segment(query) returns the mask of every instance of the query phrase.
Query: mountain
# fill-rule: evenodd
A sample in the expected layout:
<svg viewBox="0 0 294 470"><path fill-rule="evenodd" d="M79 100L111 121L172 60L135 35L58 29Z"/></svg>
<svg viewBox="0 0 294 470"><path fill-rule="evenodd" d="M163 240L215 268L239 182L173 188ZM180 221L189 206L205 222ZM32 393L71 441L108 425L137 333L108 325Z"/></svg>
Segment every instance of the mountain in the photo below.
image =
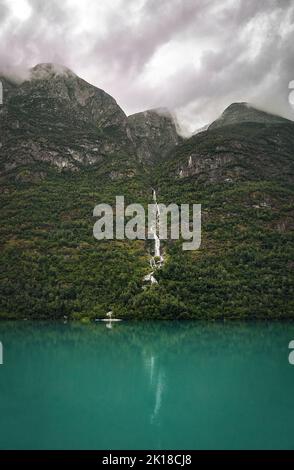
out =
<svg viewBox="0 0 294 470"><path fill-rule="evenodd" d="M128 117L129 126L132 134L140 161L151 164L162 159L179 143L181 139L177 131L175 119L167 109L156 109L134 114Z"/></svg>
<svg viewBox="0 0 294 470"><path fill-rule="evenodd" d="M115 195L124 195L128 202L146 202L150 189L129 133L127 117L111 96L81 79L67 69L51 64L41 64L30 70L30 77L20 83L15 83L10 79L2 78L4 92L3 106L0 106L1 144L0 152L1 210L1 264L3 276L1 284L0 315L11 318L62 318L66 316L74 318L103 315L129 290L133 280L141 279L149 270L146 248L143 242L115 241L98 242L93 236L93 208L101 202L115 204Z"/></svg>
<svg viewBox="0 0 294 470"><path fill-rule="evenodd" d="M97 164L106 155L112 156L120 152L127 153L130 159L136 152L128 133L128 123L126 115L111 96L81 79L68 69L52 64L40 64L30 70L30 78L19 84L14 84L3 77L4 101L1 110L1 132L5 145L2 146L1 153L0 169L36 161L48 162L60 168L67 168L76 169L82 165Z"/></svg>
<svg viewBox="0 0 294 470"><path fill-rule="evenodd" d="M290 183L293 177L293 122L285 119L277 120L274 115L271 123L268 116L268 122L250 121L238 121L234 124L228 124L221 126L210 126L208 130L195 135L186 140L169 154L168 161L164 162L164 170L168 168L175 179L184 179L188 177L197 178L197 182L205 184L226 182L225 183L254 180L273 179Z"/></svg>
<svg viewBox="0 0 294 470"><path fill-rule="evenodd" d="M284 123L289 122L288 120L279 116L273 115L255 108L246 102L240 103L232 103L229 107L225 109L221 116L208 127L210 130L230 125L241 123L260 123L265 124Z"/></svg>
<svg viewBox="0 0 294 470"><path fill-rule="evenodd" d="M79 319L83 321L104 316L109 309L122 318L151 319L293 318L293 297L291 293L293 278L293 174L294 122L253 109L244 103L230 105L219 119L202 132L186 140L179 137L175 120L167 110L150 110L127 117L110 95L86 82L64 67L53 64L39 64L31 70L28 77L20 83L5 77L1 78L4 89L4 103L0 107L1 255L0 318ZM150 271L150 255L154 253L153 241L110 240L98 241L93 237L93 208L101 202L115 205L115 195L125 195L126 204L135 202L145 205L152 202L152 188L156 188L158 203L202 203L202 244L198 251L182 252L182 240L162 242L165 264L153 274L158 282L148 286L142 281Z"/></svg>
<svg viewBox="0 0 294 470"><path fill-rule="evenodd" d="M167 244L169 260L157 276L160 288L164 290L166 296L176 293L178 302L185 306L184 318L211 318L215 319L232 318L293 318L293 298L292 294L293 272L293 178L294 122L268 115L266 121L256 121L260 114L251 109L252 120L243 120L244 115L227 125L213 127L186 140L171 152L167 159L156 170L157 177L158 199L168 203L202 203L202 243L199 250L187 254L182 252L180 244Z"/></svg>

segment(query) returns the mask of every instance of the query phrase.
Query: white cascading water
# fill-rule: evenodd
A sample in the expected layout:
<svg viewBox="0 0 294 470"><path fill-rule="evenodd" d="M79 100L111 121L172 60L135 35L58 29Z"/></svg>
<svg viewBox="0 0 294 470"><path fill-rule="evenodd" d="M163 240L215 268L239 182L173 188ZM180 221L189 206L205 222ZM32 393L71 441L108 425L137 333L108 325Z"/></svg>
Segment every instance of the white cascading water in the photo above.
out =
<svg viewBox="0 0 294 470"><path fill-rule="evenodd" d="M153 188L153 200L155 204L156 212L155 222L155 226L152 226L150 230L153 236L154 240L154 256L151 257L150 261L150 265L153 270L152 272L144 277L144 281L150 281L152 285L158 282L153 275L154 273L154 269L162 266L164 259L161 253L161 243L160 239L158 235L160 222L160 210L157 203L156 192Z"/></svg>
<svg viewBox="0 0 294 470"><path fill-rule="evenodd" d="M160 212L159 207L157 203L156 195L156 191L154 189L153 192L153 200L155 204L156 210L156 217L155 228L152 228L153 236L154 234L155 245L154 249L155 255L153 256L161 258L160 249L160 239L158 235L157 236L157 232L159 229L159 225L160 221L159 218Z"/></svg>

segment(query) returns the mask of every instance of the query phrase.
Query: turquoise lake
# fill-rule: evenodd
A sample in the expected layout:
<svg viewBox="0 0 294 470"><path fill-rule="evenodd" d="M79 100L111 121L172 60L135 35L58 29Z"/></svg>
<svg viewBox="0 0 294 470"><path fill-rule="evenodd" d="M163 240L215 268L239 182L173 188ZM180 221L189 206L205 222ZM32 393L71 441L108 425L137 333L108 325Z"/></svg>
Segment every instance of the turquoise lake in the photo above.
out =
<svg viewBox="0 0 294 470"><path fill-rule="evenodd" d="M122 322L113 324L112 328L101 322L93 324L29 322L0 322L0 340L3 346L3 363L0 367L0 449L229 449L294 449L294 366L289 364L289 342L294 339L294 323L279 322L261 323L152 322L148 323Z"/></svg>

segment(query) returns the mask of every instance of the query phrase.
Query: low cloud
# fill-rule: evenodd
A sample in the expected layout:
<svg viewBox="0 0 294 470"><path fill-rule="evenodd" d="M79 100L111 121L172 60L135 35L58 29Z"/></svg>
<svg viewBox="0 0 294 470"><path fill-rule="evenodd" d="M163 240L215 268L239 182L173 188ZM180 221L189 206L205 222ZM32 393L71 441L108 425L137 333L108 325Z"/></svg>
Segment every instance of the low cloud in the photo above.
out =
<svg viewBox="0 0 294 470"><path fill-rule="evenodd" d="M62 2L55 0L1 0L0 5L0 71L4 71L16 67L21 77L26 69L42 62L52 62L65 65L86 80L105 90L115 97L127 114L154 107L167 107L176 112L181 125L191 131L215 119L226 106L236 101L247 101L269 111L294 119L294 112L289 103L289 82L294 79L294 5L292 0L226 0L222 2L215 0L109 0L69 0Z"/></svg>

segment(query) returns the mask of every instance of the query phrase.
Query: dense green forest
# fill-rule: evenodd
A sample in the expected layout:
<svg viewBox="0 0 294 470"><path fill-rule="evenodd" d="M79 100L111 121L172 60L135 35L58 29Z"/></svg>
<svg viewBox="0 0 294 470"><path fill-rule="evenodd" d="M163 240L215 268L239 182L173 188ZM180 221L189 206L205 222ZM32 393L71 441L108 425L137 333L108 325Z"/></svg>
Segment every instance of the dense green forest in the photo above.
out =
<svg viewBox="0 0 294 470"><path fill-rule="evenodd" d="M87 321L103 317L111 309L116 316L126 319L204 319L293 318L293 174L294 126L292 122L250 109L249 118L258 122L248 122L248 107L241 104L225 111L229 124L223 119L206 131L185 139L179 137L169 116L162 117L151 111L145 123L145 114L134 115L129 126L128 119L112 97L68 72L65 77L52 74L52 65L40 65L50 79L36 79L18 86L4 80L5 102L0 115L2 141L0 150L1 250L0 317L14 319L73 319ZM157 201L164 204L202 204L202 242L199 250L183 252L181 240L161 242L165 263L153 273L158 283L143 282L150 270L150 256L154 254L154 243L149 240L96 240L93 235L93 208L100 203L115 204L115 196L124 195L126 203L152 204L152 188L156 188ZM151 153L158 143L169 149L162 155Z"/></svg>
<svg viewBox="0 0 294 470"><path fill-rule="evenodd" d="M244 179L231 183L216 181L210 186L192 177L174 180L172 159L153 169L153 180L158 188L158 201L164 203L202 203L202 242L199 251L183 252L181 240L164 242L165 265L155 272L158 285L144 285L143 278L150 270L149 259L153 242L140 240L134 241L96 241L92 232L95 220L92 215L94 206L101 202L115 205L115 195L125 195L126 203L137 202L145 205L152 202L150 172L138 177L112 181L108 176L110 161L79 172L59 171L45 164L38 164L37 168L24 167L13 173L2 188L1 261L1 316L5 318L68 318L85 320L103 317L111 308L117 316L124 318L147 319L232 318L293 318L293 239L288 227L292 212L291 203L293 192L290 184L283 184L277 180Z"/></svg>

